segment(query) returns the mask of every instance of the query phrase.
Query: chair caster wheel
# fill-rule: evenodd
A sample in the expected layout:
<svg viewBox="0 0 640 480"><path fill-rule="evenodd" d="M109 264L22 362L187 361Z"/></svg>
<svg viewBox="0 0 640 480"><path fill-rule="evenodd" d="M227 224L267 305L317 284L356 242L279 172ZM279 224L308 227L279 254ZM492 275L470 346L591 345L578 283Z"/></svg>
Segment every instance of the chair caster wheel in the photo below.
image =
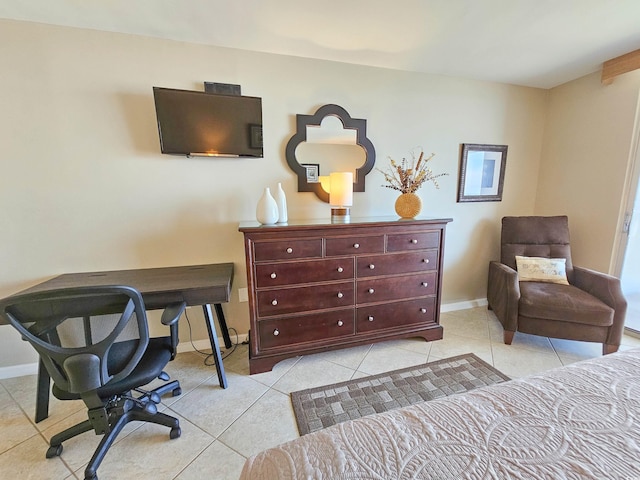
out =
<svg viewBox="0 0 640 480"><path fill-rule="evenodd" d="M50 446L47 451L46 454L46 458L52 458L58 456L60 456L63 450L63 446L61 443L60 445L54 446Z"/></svg>
<svg viewBox="0 0 640 480"><path fill-rule="evenodd" d="M178 396L182 394L182 389L179 387L172 391L172 396L174 397Z"/></svg>
<svg viewBox="0 0 640 480"><path fill-rule="evenodd" d="M170 439L175 439L180 437L181 435L181 428L179 427L173 427L170 432Z"/></svg>

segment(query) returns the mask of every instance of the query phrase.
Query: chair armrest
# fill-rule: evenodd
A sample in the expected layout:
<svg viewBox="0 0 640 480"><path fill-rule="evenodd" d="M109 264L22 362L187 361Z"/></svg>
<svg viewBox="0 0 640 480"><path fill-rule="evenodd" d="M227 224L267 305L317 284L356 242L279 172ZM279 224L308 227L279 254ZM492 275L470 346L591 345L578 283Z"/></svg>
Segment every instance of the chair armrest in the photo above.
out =
<svg viewBox="0 0 640 480"><path fill-rule="evenodd" d="M489 265L487 292L487 299L490 307L494 312L506 331L514 332L517 328L518 308L520 297L520 292L518 276L517 272L509 266L493 260Z"/></svg>
<svg viewBox="0 0 640 480"><path fill-rule="evenodd" d="M614 310L614 317L612 326L606 343L612 345L620 345L626 314L627 306L627 302L622 291L620 280L613 276L585 268L573 265L574 270L573 285L597 298Z"/></svg>
<svg viewBox="0 0 640 480"><path fill-rule="evenodd" d="M161 323L170 327L170 332L172 352L171 359L172 361L174 359L177 353L177 347L179 342L178 329L178 321L180 317L185 310L186 306L186 302L183 302L171 304L166 307L162 314Z"/></svg>
<svg viewBox="0 0 640 480"><path fill-rule="evenodd" d="M161 321L163 325L170 326L177 322L182 314L185 310L186 306L186 302L181 302L168 305L165 309L162 314Z"/></svg>

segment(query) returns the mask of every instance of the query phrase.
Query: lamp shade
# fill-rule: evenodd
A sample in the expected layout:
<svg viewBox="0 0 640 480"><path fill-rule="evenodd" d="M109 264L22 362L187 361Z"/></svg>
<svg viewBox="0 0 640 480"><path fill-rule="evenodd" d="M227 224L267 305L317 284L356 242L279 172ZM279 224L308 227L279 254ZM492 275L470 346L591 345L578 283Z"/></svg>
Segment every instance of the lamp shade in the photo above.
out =
<svg viewBox="0 0 640 480"><path fill-rule="evenodd" d="M353 203L353 172L334 172L330 174L330 205L335 206L351 206Z"/></svg>

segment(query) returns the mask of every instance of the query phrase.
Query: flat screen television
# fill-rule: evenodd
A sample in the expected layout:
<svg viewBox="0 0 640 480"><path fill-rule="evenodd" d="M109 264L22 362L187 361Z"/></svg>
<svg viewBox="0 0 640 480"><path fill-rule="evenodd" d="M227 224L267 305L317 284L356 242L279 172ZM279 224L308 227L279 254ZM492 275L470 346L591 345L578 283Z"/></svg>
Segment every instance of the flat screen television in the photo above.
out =
<svg viewBox="0 0 640 480"><path fill-rule="evenodd" d="M166 154L193 156L250 157L263 157L262 126L262 107L261 98L257 97L217 94L157 87L153 88L161 151Z"/></svg>

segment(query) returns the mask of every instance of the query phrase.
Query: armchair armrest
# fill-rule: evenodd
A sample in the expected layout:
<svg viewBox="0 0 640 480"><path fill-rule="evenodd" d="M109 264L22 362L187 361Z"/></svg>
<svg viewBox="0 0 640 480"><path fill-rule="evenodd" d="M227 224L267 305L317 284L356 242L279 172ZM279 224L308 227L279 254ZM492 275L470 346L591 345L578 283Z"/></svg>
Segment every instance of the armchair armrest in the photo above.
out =
<svg viewBox="0 0 640 480"><path fill-rule="evenodd" d="M573 285L597 298L614 310L614 317L612 326L606 343L610 345L619 345L622 336L627 307L627 302L623 294L619 279L610 275L574 265L574 274Z"/></svg>
<svg viewBox="0 0 640 480"><path fill-rule="evenodd" d="M490 308L493 309L497 317L502 324L505 331L512 332L517 330L518 305L520 298L520 291L517 271L508 266L496 261L492 261L489 265L487 292L487 298Z"/></svg>
<svg viewBox="0 0 640 480"><path fill-rule="evenodd" d="M171 361L175 358L177 351L177 346L179 341L178 330L178 321L180 317L185 310L186 306L186 302L183 302L171 304L166 307L162 314L161 323L170 327L171 344L172 350Z"/></svg>

